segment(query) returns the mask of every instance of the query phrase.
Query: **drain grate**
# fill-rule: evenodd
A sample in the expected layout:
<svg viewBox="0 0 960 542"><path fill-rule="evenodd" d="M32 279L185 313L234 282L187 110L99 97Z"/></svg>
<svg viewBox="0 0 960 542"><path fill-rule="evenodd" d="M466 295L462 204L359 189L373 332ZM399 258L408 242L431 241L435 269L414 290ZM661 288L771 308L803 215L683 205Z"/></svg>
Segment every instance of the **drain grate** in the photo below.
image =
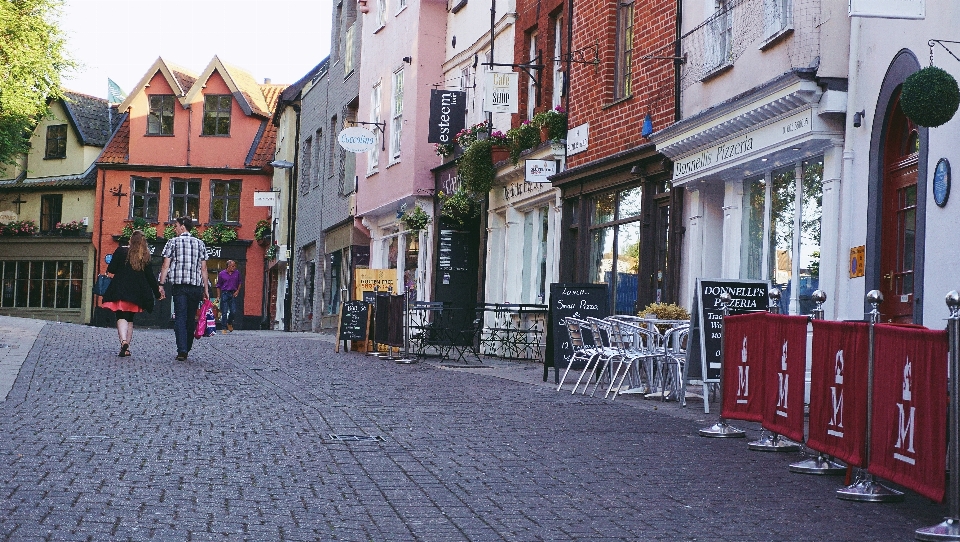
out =
<svg viewBox="0 0 960 542"><path fill-rule="evenodd" d="M383 442L386 440L381 436L357 435L349 434L330 434L330 438L331 440L347 442Z"/></svg>

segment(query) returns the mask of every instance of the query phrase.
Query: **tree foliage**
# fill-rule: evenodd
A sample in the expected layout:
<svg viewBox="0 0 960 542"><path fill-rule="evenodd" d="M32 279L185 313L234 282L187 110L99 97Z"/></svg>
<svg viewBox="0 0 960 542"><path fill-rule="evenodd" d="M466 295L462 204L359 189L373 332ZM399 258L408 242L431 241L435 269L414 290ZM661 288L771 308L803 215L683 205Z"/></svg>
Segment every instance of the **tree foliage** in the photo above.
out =
<svg viewBox="0 0 960 542"><path fill-rule="evenodd" d="M12 163L18 155L28 149L29 134L38 119L46 113L49 99L62 97L61 73L76 66L66 52L65 37L57 24L56 18L62 5L62 0L0 0L0 163Z"/></svg>

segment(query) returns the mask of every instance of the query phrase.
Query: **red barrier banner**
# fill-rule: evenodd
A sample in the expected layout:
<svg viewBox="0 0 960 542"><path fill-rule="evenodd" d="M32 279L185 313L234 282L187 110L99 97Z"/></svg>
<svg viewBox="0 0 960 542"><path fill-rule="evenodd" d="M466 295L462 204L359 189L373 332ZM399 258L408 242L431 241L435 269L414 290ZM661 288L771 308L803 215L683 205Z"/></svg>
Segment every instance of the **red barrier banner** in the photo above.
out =
<svg viewBox="0 0 960 542"><path fill-rule="evenodd" d="M806 367L807 335L809 319L805 316L790 316L769 314L767 318L766 335L766 353L763 360L763 428L802 443L804 435L804 379Z"/></svg>
<svg viewBox="0 0 960 542"><path fill-rule="evenodd" d="M766 350L767 320L768 312L749 313L724 317L724 339L722 397L722 418L762 422L763 361Z"/></svg>
<svg viewBox="0 0 960 542"><path fill-rule="evenodd" d="M806 444L809 448L830 455L856 467L865 467L868 360L869 350L869 331L867 322L839 322L814 320L809 415L809 429Z"/></svg>
<svg viewBox="0 0 960 542"><path fill-rule="evenodd" d="M875 329L875 353L870 464L868 469L870 473L904 486L938 502L943 500L945 489L948 393L947 388L948 342L947 332L885 325L877 325Z"/></svg>

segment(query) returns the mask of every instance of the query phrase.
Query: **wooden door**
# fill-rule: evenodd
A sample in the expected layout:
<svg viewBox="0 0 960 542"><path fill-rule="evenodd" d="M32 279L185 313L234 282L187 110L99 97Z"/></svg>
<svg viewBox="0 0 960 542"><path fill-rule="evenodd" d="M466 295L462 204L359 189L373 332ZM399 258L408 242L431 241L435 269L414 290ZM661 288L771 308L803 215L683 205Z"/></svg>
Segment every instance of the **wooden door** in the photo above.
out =
<svg viewBox="0 0 960 542"><path fill-rule="evenodd" d="M917 126L904 116L897 97L891 115L885 142L882 193L880 253L880 289L885 299L880 306L881 322L914 323L915 290L916 280L914 271L916 258L917 195L919 139Z"/></svg>

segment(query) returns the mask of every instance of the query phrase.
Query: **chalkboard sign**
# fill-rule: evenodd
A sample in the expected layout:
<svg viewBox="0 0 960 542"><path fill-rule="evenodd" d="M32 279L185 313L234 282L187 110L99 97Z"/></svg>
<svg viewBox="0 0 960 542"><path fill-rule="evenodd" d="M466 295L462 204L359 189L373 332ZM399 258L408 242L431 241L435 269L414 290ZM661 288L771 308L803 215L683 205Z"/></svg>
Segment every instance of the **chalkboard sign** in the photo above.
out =
<svg viewBox="0 0 960 542"><path fill-rule="evenodd" d="M369 319L369 305L366 301L356 300L354 301L345 301L342 305L340 313L340 320L338 328L337 343L339 347L339 341L363 341L367 340L368 325Z"/></svg>
<svg viewBox="0 0 960 542"><path fill-rule="evenodd" d="M544 381L547 377L548 367L553 366L555 370L555 381L559 382L559 371L566 368L574 352L569 343L569 337L562 319L569 317L583 319L587 317L602 318L609 316L608 307L609 289L607 284L566 283L552 283L550 287L550 297L547 327L546 354L544 360Z"/></svg>
<svg viewBox="0 0 960 542"><path fill-rule="evenodd" d="M724 292L729 292L732 298L729 314L741 314L749 312L766 311L768 307L769 281L725 279L697 279L697 296L694 302L696 325L699 329L698 335L700 364L704 382L720 382L720 371L722 360L722 330L723 308L719 296ZM696 365L695 360L691 359L689 365ZM689 351L695 351L692 347Z"/></svg>
<svg viewBox="0 0 960 542"><path fill-rule="evenodd" d="M469 232L449 229L442 229L439 234L438 239L438 255L437 268L442 271L471 271L470 260L470 254L468 250L471 244L468 240Z"/></svg>

